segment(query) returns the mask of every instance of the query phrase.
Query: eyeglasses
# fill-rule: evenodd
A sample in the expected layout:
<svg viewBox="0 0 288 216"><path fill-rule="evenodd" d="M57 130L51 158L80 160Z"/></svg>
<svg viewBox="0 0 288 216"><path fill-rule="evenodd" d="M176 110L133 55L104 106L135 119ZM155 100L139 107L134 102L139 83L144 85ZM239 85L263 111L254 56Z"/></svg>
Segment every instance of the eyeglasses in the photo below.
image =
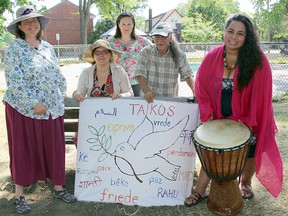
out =
<svg viewBox="0 0 288 216"><path fill-rule="evenodd" d="M102 50L104 51L94 51L94 55L98 56L102 55L106 55L111 51L107 50Z"/></svg>
<svg viewBox="0 0 288 216"><path fill-rule="evenodd" d="M22 21L23 24L27 26L28 25L35 24L39 22L37 18L33 18L32 20L26 20Z"/></svg>

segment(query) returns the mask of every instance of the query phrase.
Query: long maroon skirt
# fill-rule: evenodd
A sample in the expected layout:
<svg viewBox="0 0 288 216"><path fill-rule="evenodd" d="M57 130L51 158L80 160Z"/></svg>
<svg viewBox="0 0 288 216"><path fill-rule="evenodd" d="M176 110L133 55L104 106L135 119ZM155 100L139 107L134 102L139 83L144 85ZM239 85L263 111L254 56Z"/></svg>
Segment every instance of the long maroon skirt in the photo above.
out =
<svg viewBox="0 0 288 216"><path fill-rule="evenodd" d="M10 159L10 170L12 178L15 184L24 186L34 183L38 180L50 180L55 185L65 185L65 147L64 124L64 120L63 116L55 119L50 118L47 120L40 120L27 117L19 113L6 102L6 121L8 140Z"/></svg>

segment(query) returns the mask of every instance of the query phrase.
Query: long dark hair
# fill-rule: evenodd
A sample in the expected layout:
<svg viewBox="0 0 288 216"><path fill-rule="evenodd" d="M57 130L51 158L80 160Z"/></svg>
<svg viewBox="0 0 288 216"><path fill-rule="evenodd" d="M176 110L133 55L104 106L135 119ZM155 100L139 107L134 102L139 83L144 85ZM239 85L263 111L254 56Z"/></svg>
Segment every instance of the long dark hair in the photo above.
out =
<svg viewBox="0 0 288 216"><path fill-rule="evenodd" d="M248 86L249 83L252 79L256 70L258 67L262 67L262 62L263 54L260 48L259 43L259 39L254 27L250 19L244 15L239 14L235 14L230 18L229 19L226 24L225 29L226 30L229 25L230 25L232 21L236 21L241 22L245 25L246 31L246 35L245 40L243 46L239 49L238 56L239 73L237 78L238 84L238 89L241 91L244 87Z"/></svg>
<svg viewBox="0 0 288 216"><path fill-rule="evenodd" d="M117 38L121 38L122 36L121 29L120 31L119 25L122 18L126 17L130 17L132 19L133 23L133 28L131 33L131 37L134 41L136 39L135 28L135 19L132 13L128 12L124 12L122 13L117 17L116 22L116 31L114 37Z"/></svg>
<svg viewBox="0 0 288 216"><path fill-rule="evenodd" d="M180 65L181 56L181 52L182 52L177 42L173 39L170 43L170 53L171 51L172 58L175 64L175 68L178 68Z"/></svg>

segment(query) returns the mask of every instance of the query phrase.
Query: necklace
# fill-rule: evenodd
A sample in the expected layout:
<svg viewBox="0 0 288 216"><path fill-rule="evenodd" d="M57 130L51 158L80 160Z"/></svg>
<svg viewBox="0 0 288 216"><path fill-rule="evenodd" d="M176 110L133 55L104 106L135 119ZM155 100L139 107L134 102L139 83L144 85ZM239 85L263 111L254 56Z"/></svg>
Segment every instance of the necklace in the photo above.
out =
<svg viewBox="0 0 288 216"><path fill-rule="evenodd" d="M224 62L224 66L225 66L227 70L231 71L231 70L235 69L238 63L237 60L234 62L236 63L231 66L230 67L227 61L226 55L226 51L224 50L223 56Z"/></svg>

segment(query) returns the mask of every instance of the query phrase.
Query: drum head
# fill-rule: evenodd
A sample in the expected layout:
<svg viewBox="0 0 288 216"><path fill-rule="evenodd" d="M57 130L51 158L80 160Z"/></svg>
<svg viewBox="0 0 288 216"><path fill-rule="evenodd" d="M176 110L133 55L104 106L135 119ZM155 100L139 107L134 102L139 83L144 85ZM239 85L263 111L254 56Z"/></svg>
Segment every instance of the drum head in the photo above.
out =
<svg viewBox="0 0 288 216"><path fill-rule="evenodd" d="M250 138L251 132L247 126L240 122L235 121L226 119L219 119L207 122L206 122L199 126L195 131L193 135L194 140L199 144L208 147L218 149L232 148L238 146L247 142Z"/></svg>

